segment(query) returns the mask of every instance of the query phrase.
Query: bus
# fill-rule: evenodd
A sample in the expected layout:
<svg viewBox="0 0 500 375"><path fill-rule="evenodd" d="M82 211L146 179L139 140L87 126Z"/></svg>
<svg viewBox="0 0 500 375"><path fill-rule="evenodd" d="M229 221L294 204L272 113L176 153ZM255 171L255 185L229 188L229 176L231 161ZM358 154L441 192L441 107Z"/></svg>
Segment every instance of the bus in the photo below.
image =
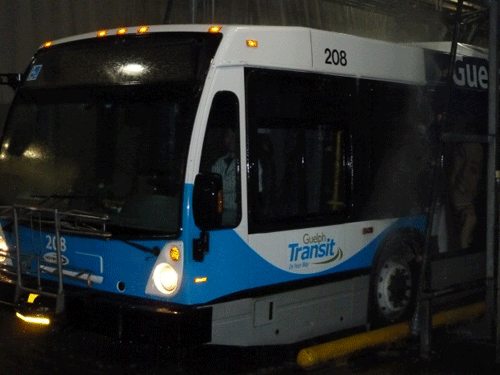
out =
<svg viewBox="0 0 500 375"><path fill-rule="evenodd" d="M0 301L28 324L72 325L126 340L241 346L289 344L358 327L376 327L407 319L413 314L429 214L432 167L436 162L436 126L446 109L453 132L486 134L488 69L485 51L459 46L450 101L443 100L449 52L437 45L417 46L395 44L309 28L230 25L159 25L102 30L46 43L37 51L19 82L0 140L0 202L1 206ZM459 143L445 146L443 192L434 211L432 288L443 288L464 282L485 283L485 149L481 143Z"/></svg>

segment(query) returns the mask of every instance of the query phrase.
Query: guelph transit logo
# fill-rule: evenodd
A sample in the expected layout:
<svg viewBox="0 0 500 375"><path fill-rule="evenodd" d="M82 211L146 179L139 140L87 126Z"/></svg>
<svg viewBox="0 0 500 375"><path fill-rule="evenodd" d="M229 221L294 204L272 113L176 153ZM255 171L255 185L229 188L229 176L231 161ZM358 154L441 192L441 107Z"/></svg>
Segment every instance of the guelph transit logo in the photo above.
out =
<svg viewBox="0 0 500 375"><path fill-rule="evenodd" d="M288 245L290 266L289 264L289 269L294 269L308 267L315 265L322 265L339 261L343 258L343 253L340 247L336 246L335 239L327 238L324 233L319 233L312 235L305 233L301 243L292 243Z"/></svg>

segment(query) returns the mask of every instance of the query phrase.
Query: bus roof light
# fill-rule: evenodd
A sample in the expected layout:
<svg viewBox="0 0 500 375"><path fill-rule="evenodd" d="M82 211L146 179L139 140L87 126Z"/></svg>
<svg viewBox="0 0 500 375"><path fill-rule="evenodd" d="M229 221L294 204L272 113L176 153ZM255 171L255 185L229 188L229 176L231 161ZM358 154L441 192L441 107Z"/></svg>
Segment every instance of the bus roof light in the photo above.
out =
<svg viewBox="0 0 500 375"><path fill-rule="evenodd" d="M258 47L258 41L256 40L255 40L250 39L246 40L246 45L249 47L255 48Z"/></svg>
<svg viewBox="0 0 500 375"><path fill-rule="evenodd" d="M208 30L209 33L219 33L222 28L222 26L211 26Z"/></svg>
<svg viewBox="0 0 500 375"><path fill-rule="evenodd" d="M122 35L126 34L127 30L127 28L121 28L117 30L117 35Z"/></svg>
<svg viewBox="0 0 500 375"><path fill-rule="evenodd" d="M47 48L48 47L52 46L53 42L51 41L46 41L43 45L43 47Z"/></svg>
<svg viewBox="0 0 500 375"><path fill-rule="evenodd" d="M150 26L142 26L137 29L137 33L142 34L142 33L146 33L148 31L149 27Z"/></svg>
<svg viewBox="0 0 500 375"><path fill-rule="evenodd" d="M97 37L103 37L107 35L107 30L101 30L97 32Z"/></svg>

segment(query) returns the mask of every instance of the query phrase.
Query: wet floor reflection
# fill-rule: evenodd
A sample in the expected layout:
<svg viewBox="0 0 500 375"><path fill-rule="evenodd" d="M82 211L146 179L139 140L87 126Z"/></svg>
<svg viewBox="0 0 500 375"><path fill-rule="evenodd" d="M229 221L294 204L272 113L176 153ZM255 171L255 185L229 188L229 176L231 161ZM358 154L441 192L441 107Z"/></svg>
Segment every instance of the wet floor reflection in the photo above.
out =
<svg viewBox="0 0 500 375"><path fill-rule="evenodd" d="M106 374L287 374L338 374L342 375L361 374L482 374L500 369L495 363L495 347L490 341L478 338L471 326L456 327L452 330L444 328L433 333L433 351L430 360L421 360L417 338L405 342L367 350L352 356L344 361L330 362L306 371L295 365L295 358L298 348L287 347L250 349L226 348L196 348L183 353L175 350L150 346L140 347L117 343L100 336L75 330L56 332L52 330L28 329L10 314L4 311L0 313L0 374L56 374L81 373L101 375Z"/></svg>

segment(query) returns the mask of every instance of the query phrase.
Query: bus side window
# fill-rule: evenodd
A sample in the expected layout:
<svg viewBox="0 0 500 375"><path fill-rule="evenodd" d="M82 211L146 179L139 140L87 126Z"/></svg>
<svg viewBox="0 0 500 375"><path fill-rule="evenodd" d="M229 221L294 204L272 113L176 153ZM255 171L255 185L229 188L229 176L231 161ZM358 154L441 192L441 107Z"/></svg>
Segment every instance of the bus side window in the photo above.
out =
<svg viewBox="0 0 500 375"><path fill-rule="evenodd" d="M200 164L200 173L216 173L222 175L223 193L223 208L222 223L223 227L236 227L240 221L241 217L241 194L240 173L241 165L240 160L239 123L239 105L237 97L234 93L227 91L220 91L214 96L208 120Z"/></svg>
<svg viewBox="0 0 500 375"><path fill-rule="evenodd" d="M254 233L316 224L344 222L347 218L349 173L348 167L349 149L346 145L349 141L347 134L353 99L354 80L341 77L323 77L318 75L264 70L247 70L246 82L248 123L249 171L248 175L250 218L250 232Z"/></svg>

